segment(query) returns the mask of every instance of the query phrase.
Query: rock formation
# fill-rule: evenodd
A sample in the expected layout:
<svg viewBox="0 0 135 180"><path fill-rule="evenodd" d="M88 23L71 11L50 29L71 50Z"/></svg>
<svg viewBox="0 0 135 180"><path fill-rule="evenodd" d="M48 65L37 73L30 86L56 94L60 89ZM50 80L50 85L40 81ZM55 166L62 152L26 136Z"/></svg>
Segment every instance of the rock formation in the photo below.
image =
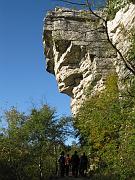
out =
<svg viewBox="0 0 135 180"><path fill-rule="evenodd" d="M55 10L48 13L45 19L44 31L43 36L43 42L44 46L47 65L47 71L55 75L58 85L59 91L68 95L71 97L71 107L73 114L76 114L80 106L86 97L86 92L89 87L92 96L98 91L100 91L105 88L105 84L106 78L111 72L116 72L121 79L123 75L128 74L129 72L120 60L116 52L112 47L108 41L104 26L102 21L98 18L89 12L80 10L81 11L67 9L63 8L56 8ZM127 44L123 38L120 28L122 22L125 28L130 29L133 24L135 25L135 6L133 5L126 10L121 10L114 20L108 23L108 28L110 37L117 46L122 49L122 53L126 51ZM130 21L128 17L129 12L131 16ZM101 15L101 12L95 12L100 15Z"/></svg>

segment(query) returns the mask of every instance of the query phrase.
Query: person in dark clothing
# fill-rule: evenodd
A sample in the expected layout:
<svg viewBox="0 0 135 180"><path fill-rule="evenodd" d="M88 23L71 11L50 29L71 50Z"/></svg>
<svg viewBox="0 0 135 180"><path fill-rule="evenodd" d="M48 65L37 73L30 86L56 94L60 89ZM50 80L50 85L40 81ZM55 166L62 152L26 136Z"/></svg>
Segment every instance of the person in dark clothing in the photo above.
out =
<svg viewBox="0 0 135 180"><path fill-rule="evenodd" d="M64 177L65 171L65 160L64 151L62 151L59 158L58 162L59 162L60 176L63 177Z"/></svg>
<svg viewBox="0 0 135 180"><path fill-rule="evenodd" d="M72 176L77 177L78 176L79 162L80 161L79 157L77 153L77 151L75 151L71 158L72 170Z"/></svg>
<svg viewBox="0 0 135 180"><path fill-rule="evenodd" d="M81 176L86 176L87 167L88 163L88 159L86 155L85 154L84 152L83 154L80 158L80 163L79 172Z"/></svg>
<svg viewBox="0 0 135 180"><path fill-rule="evenodd" d="M66 176L69 176L69 169L71 165L71 159L68 153L67 156L65 158L65 164Z"/></svg>

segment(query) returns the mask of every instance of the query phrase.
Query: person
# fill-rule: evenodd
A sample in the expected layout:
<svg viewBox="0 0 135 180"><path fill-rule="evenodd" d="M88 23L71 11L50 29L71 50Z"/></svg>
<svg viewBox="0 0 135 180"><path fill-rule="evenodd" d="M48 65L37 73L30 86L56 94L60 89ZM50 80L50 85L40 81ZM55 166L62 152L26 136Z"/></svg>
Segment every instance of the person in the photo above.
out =
<svg viewBox="0 0 135 180"><path fill-rule="evenodd" d="M64 177L65 171L65 160L64 151L62 151L58 160L59 164L60 174L61 177Z"/></svg>
<svg viewBox="0 0 135 180"><path fill-rule="evenodd" d="M77 151L75 151L71 158L72 170L72 176L77 177L78 176L79 162L80 161L79 157L77 153Z"/></svg>
<svg viewBox="0 0 135 180"><path fill-rule="evenodd" d="M88 159L86 155L85 154L84 152L83 154L80 158L80 164L79 171L81 176L86 176L87 167L88 163Z"/></svg>
<svg viewBox="0 0 135 180"><path fill-rule="evenodd" d="M65 164L66 176L69 176L69 169L71 165L71 159L68 153L67 156L65 158Z"/></svg>

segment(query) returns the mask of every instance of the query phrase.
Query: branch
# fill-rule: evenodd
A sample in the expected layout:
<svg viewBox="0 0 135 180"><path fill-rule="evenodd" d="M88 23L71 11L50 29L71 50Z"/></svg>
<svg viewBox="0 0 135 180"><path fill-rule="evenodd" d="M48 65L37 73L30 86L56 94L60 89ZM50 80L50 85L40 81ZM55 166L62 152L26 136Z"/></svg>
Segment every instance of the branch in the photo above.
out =
<svg viewBox="0 0 135 180"><path fill-rule="evenodd" d="M102 20L103 20L103 21L105 24L105 29L108 41L111 45L116 51L117 52L124 63L127 69L129 69L135 76L135 67L132 63L125 59L119 49L117 49L117 48L112 42L110 39L108 32L107 21L108 20L106 20L94 12L91 8L91 3L90 5L89 0L86 0L86 3L88 8L90 12L98 18Z"/></svg>
<svg viewBox="0 0 135 180"><path fill-rule="evenodd" d="M135 97L127 88L127 92L130 97L134 98Z"/></svg>
<svg viewBox="0 0 135 180"><path fill-rule="evenodd" d="M56 0L59 1L64 2L69 4L81 6L86 6L86 4L84 3L78 3L66 0Z"/></svg>
<svg viewBox="0 0 135 180"><path fill-rule="evenodd" d="M104 23L104 25L108 41L111 45L116 51L117 52L124 63L126 67L129 71L133 73L134 76L135 74L135 66L130 62L126 59L125 59L120 51L112 42L110 38L108 33L107 20L106 20L102 17L100 16L91 9L91 3L90 5L89 0L86 0L86 3L78 3L67 0L56 0L59 1L64 2L70 4L82 6L86 6L92 14L96 16L97 18L101 19Z"/></svg>
<svg viewBox="0 0 135 180"><path fill-rule="evenodd" d="M104 23L106 20L94 12L91 8L91 3L90 5L89 0L86 0L86 5L91 13L97 17L98 18L102 20L103 20Z"/></svg>

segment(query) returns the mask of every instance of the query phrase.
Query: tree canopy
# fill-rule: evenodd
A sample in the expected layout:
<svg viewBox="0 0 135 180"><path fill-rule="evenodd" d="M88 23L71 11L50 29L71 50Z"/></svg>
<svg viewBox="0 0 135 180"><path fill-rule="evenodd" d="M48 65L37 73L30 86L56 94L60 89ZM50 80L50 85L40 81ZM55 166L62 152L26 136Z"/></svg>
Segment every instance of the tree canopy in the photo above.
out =
<svg viewBox="0 0 135 180"><path fill-rule="evenodd" d="M116 75L113 74L108 77L106 84L106 89L102 92L93 97L89 97L84 103L80 109L74 122L75 127L78 129L79 135L82 140L82 146L84 146L91 159L91 165L95 163L95 173L98 173L103 179L109 177L113 176L114 179L131 179L135 176L134 172L135 164L135 120L134 122L135 112L134 110L135 106L135 100L134 82L130 90L130 94L125 91L121 94L122 98L120 98L120 93L118 89L118 81Z"/></svg>
<svg viewBox="0 0 135 180"><path fill-rule="evenodd" d="M39 108L35 108L31 109L31 113L28 115L24 115L26 114L20 112L14 107L4 113L4 118L7 123L7 128L1 129L0 142L0 180L15 179L42 179L47 178L55 174L57 170L57 161L59 154L62 149L66 149L65 140L67 136L67 133L71 135L72 132L70 126L71 118L65 117L57 118L55 109L51 108L47 105L43 105Z"/></svg>

